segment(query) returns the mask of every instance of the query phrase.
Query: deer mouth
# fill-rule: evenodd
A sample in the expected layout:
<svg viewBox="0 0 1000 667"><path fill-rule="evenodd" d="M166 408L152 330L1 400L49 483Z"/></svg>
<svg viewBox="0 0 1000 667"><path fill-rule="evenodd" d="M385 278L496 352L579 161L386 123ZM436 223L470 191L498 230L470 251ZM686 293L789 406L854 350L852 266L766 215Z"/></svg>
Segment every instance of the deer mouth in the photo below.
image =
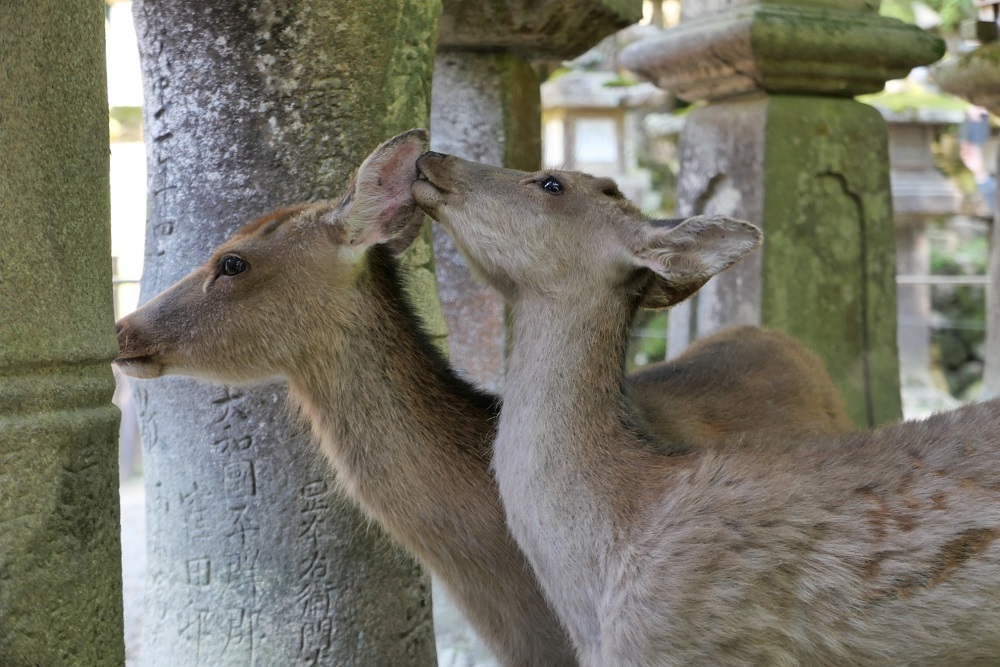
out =
<svg viewBox="0 0 1000 667"><path fill-rule="evenodd" d="M164 364L158 360L158 355L154 354L128 355L120 354L112 363L115 368L126 376L143 379L149 379L163 376Z"/></svg>
<svg viewBox="0 0 1000 667"><path fill-rule="evenodd" d="M441 206L447 203L447 198L452 192L441 184L435 177L431 163L437 156L426 154L418 159L416 164L417 170L416 180L411 184L411 193L417 205L427 213L433 217L436 210Z"/></svg>

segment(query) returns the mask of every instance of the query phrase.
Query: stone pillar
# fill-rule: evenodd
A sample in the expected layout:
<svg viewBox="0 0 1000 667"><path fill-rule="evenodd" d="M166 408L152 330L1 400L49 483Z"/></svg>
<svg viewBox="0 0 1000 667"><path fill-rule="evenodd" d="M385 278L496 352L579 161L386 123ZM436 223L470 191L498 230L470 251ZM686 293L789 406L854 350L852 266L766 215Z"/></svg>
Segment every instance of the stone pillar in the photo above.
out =
<svg viewBox="0 0 1000 667"><path fill-rule="evenodd" d="M706 100L712 103L689 114L680 142L681 175L678 190L679 214L726 213L753 221L766 231L763 250L708 284L689 304L671 313L671 355L676 355L689 340L731 324L748 323L780 328L801 340L822 356L843 394L853 420L865 427L901 417L896 336L894 251L886 127L877 110L849 99L854 95L880 90L887 79L903 77L914 66L935 61L943 51L943 42L912 26L879 16L870 0L731 1L719 12L716 0L685 0L681 24L659 38L629 46L622 54L622 64L685 100Z"/></svg>
<svg viewBox="0 0 1000 667"><path fill-rule="evenodd" d="M1000 43L991 43L956 58L947 61L935 68L934 78L943 90L962 97L977 105L984 107L994 114L1000 114ZM987 295L985 364L981 400L1000 396L1000 190L998 190L994 210L994 221L990 242L989 281Z"/></svg>
<svg viewBox="0 0 1000 667"><path fill-rule="evenodd" d="M435 62L431 124L431 147L437 151L484 163L530 171L540 169L540 108L538 79L524 58L508 53L482 53L457 51L439 51ZM435 262L440 297L449 329L450 362L461 373L479 385L498 391L502 385L505 353L505 308L503 300L495 290L473 276L450 236L436 225L434 237Z"/></svg>
<svg viewBox="0 0 1000 667"><path fill-rule="evenodd" d="M436 664L428 583L418 566L338 495L325 462L287 413L284 385L229 390L181 379L140 382L136 395L142 422L146 483L148 560L142 662L146 666L390 665L419 666ZM217 0L143 0L134 5L144 78L145 134L149 153L148 216L142 300L147 300L185 274L239 226L278 206L339 195L365 156L383 139L428 121L431 71L440 4L435 0L397 0L373 4L308 0L280 2ZM423 301L433 305L433 274L426 268L417 278ZM410 254L411 265L432 261L427 235Z"/></svg>
<svg viewBox="0 0 1000 667"><path fill-rule="evenodd" d="M598 42L601 38L641 18L641 1L579 0L573 3L525 0L444 0L439 50L435 65L431 125L433 150L477 161L531 172L541 168L540 83L527 61L528 57L572 58ZM505 307L497 292L474 279L449 236L436 228L435 251L439 290L450 333L451 364L475 383L496 390L502 385L505 350Z"/></svg>
<svg viewBox="0 0 1000 667"><path fill-rule="evenodd" d="M111 278L108 121L104 53L103 1L36 0L0 3L0 237L4 240L0 256L0 665L15 667L42 665L110 666L124 663L117 457L118 412L110 402L115 387L109 363L116 354Z"/></svg>

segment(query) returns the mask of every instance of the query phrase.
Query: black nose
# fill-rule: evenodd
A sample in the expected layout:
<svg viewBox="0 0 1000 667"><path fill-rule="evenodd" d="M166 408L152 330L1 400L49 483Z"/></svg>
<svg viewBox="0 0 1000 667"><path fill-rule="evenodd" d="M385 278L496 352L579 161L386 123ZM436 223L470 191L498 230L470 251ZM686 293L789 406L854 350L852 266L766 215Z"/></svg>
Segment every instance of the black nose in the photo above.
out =
<svg viewBox="0 0 1000 667"><path fill-rule="evenodd" d="M428 151L423 155L427 156L431 156L433 157L444 158L448 156L445 154L433 151Z"/></svg>
<svg viewBox="0 0 1000 667"><path fill-rule="evenodd" d="M116 322L115 327L116 335L120 333L123 327L122 326L121 322L119 321L120 322Z"/></svg>

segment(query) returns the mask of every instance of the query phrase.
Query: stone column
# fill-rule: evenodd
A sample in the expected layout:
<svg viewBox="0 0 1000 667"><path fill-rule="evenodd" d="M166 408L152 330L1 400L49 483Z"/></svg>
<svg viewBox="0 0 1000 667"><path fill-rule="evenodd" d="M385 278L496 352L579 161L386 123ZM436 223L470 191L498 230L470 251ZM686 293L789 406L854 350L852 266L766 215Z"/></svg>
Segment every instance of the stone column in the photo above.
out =
<svg viewBox="0 0 1000 667"><path fill-rule="evenodd" d="M1000 43L992 43L941 64L935 69L934 78L943 90L962 97L989 110L993 114L1000 115ZM985 365L981 400L1000 396L1000 190L998 190L990 242L989 283L987 294Z"/></svg>
<svg viewBox="0 0 1000 667"><path fill-rule="evenodd" d="M114 387L110 364L116 353L111 277L108 120L104 52L103 1L38 0L0 3L0 237L4 240L0 256L0 666L71 665L102 667L124 663L117 457L118 412L110 402Z"/></svg>
<svg viewBox="0 0 1000 667"><path fill-rule="evenodd" d="M539 57L562 59L575 57L610 33L641 18L641 2L634 0L579 0L572 2L517 0L444 0L438 56L435 63L431 125L433 150L477 161L531 172L541 168L540 85L526 58ZM492 390L501 389L505 351L505 308L497 292L474 279L449 236L436 228L435 251L439 291L450 331L449 344L453 366L472 380Z"/></svg>
<svg viewBox="0 0 1000 667"><path fill-rule="evenodd" d="M725 213L753 221L766 231L763 250L710 283L692 302L671 314L671 355L676 355L689 340L730 324L749 323L784 329L820 354L842 391L852 418L862 427L894 420L901 415L896 337L894 250L886 127L877 110L849 99L854 95L880 90L887 79L903 77L914 66L935 61L943 51L943 42L912 26L877 15L877 4L866 0L795 0L773 1L731 0L721 12L716 0L685 0L681 24L653 40L630 46L622 55L623 64L685 100L706 100L712 103L689 114L680 142L681 172L678 193L680 214Z"/></svg>
<svg viewBox="0 0 1000 667"><path fill-rule="evenodd" d="M336 492L328 469L304 432L287 417L285 387L279 384L253 389L226 389L179 378L140 383L136 395L141 416L146 481L148 561L142 661L145 666L435 665L429 583L416 564ZM238 227L278 206L339 195L365 156L383 139L428 121L431 71L440 6L436 0L397 0L375 3L292 0L281 2L218 0L143 0L134 5L144 78L145 133L149 154L148 217L142 301L148 299L188 272ZM425 302L432 304L433 274L427 269L417 276ZM412 265L432 261L427 236L410 255Z"/></svg>

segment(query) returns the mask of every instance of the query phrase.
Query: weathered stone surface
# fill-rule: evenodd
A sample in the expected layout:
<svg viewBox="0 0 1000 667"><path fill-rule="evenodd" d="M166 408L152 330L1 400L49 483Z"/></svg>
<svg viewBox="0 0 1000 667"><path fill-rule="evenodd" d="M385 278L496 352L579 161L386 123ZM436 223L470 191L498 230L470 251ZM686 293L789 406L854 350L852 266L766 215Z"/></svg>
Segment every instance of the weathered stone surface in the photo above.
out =
<svg viewBox="0 0 1000 667"><path fill-rule="evenodd" d="M148 513L148 563L142 663L150 667L185 665L434 665L435 659L428 582L417 566L335 492L330 474L304 433L288 420L283 385L236 391L174 378L138 383L137 401L142 418ZM135 4L143 67L150 182L143 301L181 277L238 227L277 206L338 195L364 157L382 140L408 128L427 125L438 2L403 0L378 4L295 0L289 2L218 0L144 1ZM428 267L432 256L425 237L410 261ZM416 285L434 281L427 269Z"/></svg>
<svg viewBox="0 0 1000 667"><path fill-rule="evenodd" d="M443 48L455 48L484 51L510 50L525 56L569 59L579 55L606 36L639 20L642 16L642 2L638 0L575 0L571 2L548 0L443 0L444 10L441 21L440 44Z"/></svg>
<svg viewBox="0 0 1000 667"><path fill-rule="evenodd" d="M847 7L834 7L825 2L791 3L737 3L727 12L695 12L696 17L668 30L659 38L631 45L622 52L622 65L686 100L712 100L755 91L850 96L882 90L886 80L904 77L914 66L932 63L944 54L944 41L902 21ZM684 3L703 6L710 3Z"/></svg>
<svg viewBox="0 0 1000 667"><path fill-rule="evenodd" d="M966 99L975 104L985 107L995 114L1000 114L1000 42L982 46L972 51L944 61L933 69L933 78L943 90Z"/></svg>
<svg viewBox="0 0 1000 667"><path fill-rule="evenodd" d="M957 187L937 168L932 148L937 130L934 125L957 124L963 120L964 113L953 111L924 119L907 114L895 113L879 110L888 123L889 137L890 173L893 201L894 217L898 220L927 219L931 217L953 215L959 211L961 194Z"/></svg>
<svg viewBox="0 0 1000 667"><path fill-rule="evenodd" d="M821 8L844 9L873 13L878 11L881 0L698 0L693 2L689 0L681 4L681 20L685 21L708 15L748 6L774 4Z"/></svg>
<svg viewBox="0 0 1000 667"><path fill-rule="evenodd" d="M897 367L894 250L885 126L876 110L850 100L812 97L764 96L719 103L691 112L680 145L682 167L678 193L681 214L728 213L751 221L765 229L763 250L712 281L687 305L671 312L671 355L680 351L688 339L737 323L762 324L787 331L820 354L844 395L851 417L860 425L883 423L900 417L899 379Z"/></svg>
<svg viewBox="0 0 1000 667"><path fill-rule="evenodd" d="M17 667L60 665L99 667L123 664L122 614L117 459L118 413L110 401L114 386L109 364L115 355L110 253L109 159L102 2L98 0L65 3L58 0L0 3L0 234L5 248L0 252L0 666Z"/></svg>
<svg viewBox="0 0 1000 667"><path fill-rule="evenodd" d="M622 55L623 64L683 98L715 102L689 115L682 135L679 204L682 215L715 210L760 223L766 231L763 252L709 283L691 303L671 312L669 353L676 356L690 340L725 325L742 322L777 327L797 337L820 354L842 391L852 418L861 426L881 423L901 417L896 332L893 231L885 123L875 110L843 98L881 89L886 79L904 76L912 67L935 61L944 51L943 41L901 21L878 16L876 0L685 0L681 24L659 38L629 46Z"/></svg>
<svg viewBox="0 0 1000 667"><path fill-rule="evenodd" d="M483 54L453 51L437 55L434 74L431 125L433 150L475 161L529 171L538 170L540 161L540 95L537 77L521 57L510 54ZM505 305L497 292L473 277L451 238L441 228L435 228L435 253L440 297L450 329L449 344L452 365L475 382L495 390L501 387L504 365L505 327Z"/></svg>

